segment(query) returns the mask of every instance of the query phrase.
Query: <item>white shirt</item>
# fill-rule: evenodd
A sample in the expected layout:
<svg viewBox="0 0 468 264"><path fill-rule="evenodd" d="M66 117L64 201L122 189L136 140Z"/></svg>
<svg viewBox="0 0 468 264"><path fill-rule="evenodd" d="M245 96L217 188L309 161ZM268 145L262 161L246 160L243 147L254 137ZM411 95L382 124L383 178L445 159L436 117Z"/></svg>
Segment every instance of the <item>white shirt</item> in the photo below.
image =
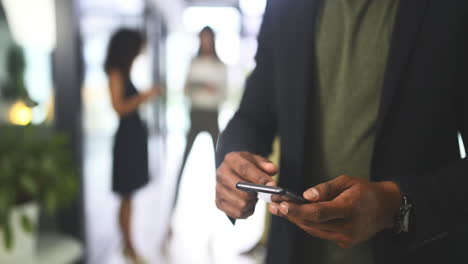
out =
<svg viewBox="0 0 468 264"><path fill-rule="evenodd" d="M186 83L186 89L188 89L188 94L191 100L192 108L204 110L213 110L217 111L219 106L222 104L226 97L227 89L227 67L222 62L210 57L197 57L192 61Z"/></svg>

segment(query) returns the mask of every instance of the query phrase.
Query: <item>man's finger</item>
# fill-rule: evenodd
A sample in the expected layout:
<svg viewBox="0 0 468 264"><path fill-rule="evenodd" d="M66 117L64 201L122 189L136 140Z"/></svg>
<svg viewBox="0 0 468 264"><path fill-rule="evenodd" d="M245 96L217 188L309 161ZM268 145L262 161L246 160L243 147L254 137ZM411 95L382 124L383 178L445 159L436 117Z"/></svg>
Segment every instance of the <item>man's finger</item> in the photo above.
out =
<svg viewBox="0 0 468 264"><path fill-rule="evenodd" d="M343 219L347 217L351 209L342 204L337 202L332 201L330 202L322 202L311 204L299 205L297 204L284 202L280 204L280 210L282 214L286 216L287 219L294 223L299 224L308 224L321 223L332 220L339 219Z"/></svg>
<svg viewBox="0 0 468 264"><path fill-rule="evenodd" d="M268 207L269 212L277 216L287 218L302 229L315 237L336 242L337 243L348 243L349 240L347 235L349 231L343 220L334 220L322 223L306 223L302 221L296 221L288 216L283 214L281 210L281 205L276 203L271 203Z"/></svg>
<svg viewBox="0 0 468 264"><path fill-rule="evenodd" d="M228 155L227 158L230 166L236 175L240 177L245 181L257 184L265 185L269 183L269 185L275 185L274 181L269 174L262 170L257 163L255 159L247 157L240 155Z"/></svg>
<svg viewBox="0 0 468 264"><path fill-rule="evenodd" d="M255 203L254 205L244 210L240 210L234 207L227 207L223 208L223 212L224 212L230 217L236 219L245 219L252 215L254 213L255 209Z"/></svg>
<svg viewBox="0 0 468 264"><path fill-rule="evenodd" d="M247 192L240 190L236 188L236 183L240 182L245 180L238 176L237 175L233 170L229 168L224 168L221 173L220 171L220 176L219 174L217 183L232 191L236 193L240 196L246 199L250 197L250 198L254 198L257 197L257 194L252 192Z"/></svg>
<svg viewBox="0 0 468 264"><path fill-rule="evenodd" d="M307 190L303 194L304 198L312 202L327 201L331 201L340 194L351 186L349 176L343 175L329 181L325 182Z"/></svg>
<svg viewBox="0 0 468 264"><path fill-rule="evenodd" d="M237 219L245 218L251 215L254 211L256 203L259 200L256 198L251 198L247 199L240 197L238 193L228 189L226 187L219 185L216 189L216 204L219 209L224 211L230 216Z"/></svg>
<svg viewBox="0 0 468 264"><path fill-rule="evenodd" d="M261 156L251 154L248 158L250 160L258 166L258 167L271 176L273 176L277 174L278 172L278 167L273 163L269 160Z"/></svg>
<svg viewBox="0 0 468 264"><path fill-rule="evenodd" d="M321 223L314 224L313 227L314 227L321 230L343 234L348 235L352 233L352 228L351 223L349 220L339 219L335 219L337 220L333 220Z"/></svg>
<svg viewBox="0 0 468 264"><path fill-rule="evenodd" d="M253 201L258 199L256 193L245 192L234 188L234 189L221 184L218 184L216 187L217 197L228 200L228 201L233 202L238 201L236 200L249 201Z"/></svg>
<svg viewBox="0 0 468 264"><path fill-rule="evenodd" d="M345 220L333 220L328 222L319 224L315 224L311 226L299 225L300 228L313 235L320 238L332 241L336 243L341 247L346 248L353 246L357 242L353 238L353 230L350 222Z"/></svg>

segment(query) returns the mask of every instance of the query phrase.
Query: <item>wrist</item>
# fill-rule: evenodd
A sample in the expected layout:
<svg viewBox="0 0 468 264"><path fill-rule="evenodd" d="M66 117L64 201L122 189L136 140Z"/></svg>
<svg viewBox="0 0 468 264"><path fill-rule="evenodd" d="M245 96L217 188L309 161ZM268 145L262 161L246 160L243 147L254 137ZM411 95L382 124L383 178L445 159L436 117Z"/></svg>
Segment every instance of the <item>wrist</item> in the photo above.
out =
<svg viewBox="0 0 468 264"><path fill-rule="evenodd" d="M395 219L398 214L403 202L402 195L401 191L398 185L394 182L388 181L384 181L386 182L381 182L377 183L381 189L380 189L383 196L383 207L385 210L385 229L392 229L395 225Z"/></svg>

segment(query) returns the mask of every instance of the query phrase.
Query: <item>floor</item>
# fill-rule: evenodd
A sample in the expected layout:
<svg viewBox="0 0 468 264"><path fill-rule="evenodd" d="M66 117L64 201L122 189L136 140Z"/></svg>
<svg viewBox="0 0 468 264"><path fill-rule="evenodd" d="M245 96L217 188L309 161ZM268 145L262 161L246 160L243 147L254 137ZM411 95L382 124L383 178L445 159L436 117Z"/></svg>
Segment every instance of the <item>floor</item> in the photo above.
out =
<svg viewBox="0 0 468 264"><path fill-rule="evenodd" d="M164 148L160 137L151 137L149 143L152 181L149 185L136 194L134 201L134 219L133 228L135 245L149 263L162 264L201 264L220 263L253 264L262 262L262 251L250 256L240 254L253 248L261 238L264 229L265 203L259 203L255 214L247 220L240 221L233 227L224 214L217 209L214 202L215 170L212 142L208 134L204 133L200 134L194 145L186 167L181 185L179 201L171 219L171 205L175 189L176 176L185 144L184 134L173 133L168 136ZM88 264L121 264L125 263L121 253L121 241L117 226L117 215L118 197L111 192L111 157L112 137L108 135L95 136L87 136L85 150L85 185ZM170 224L173 231L172 239L163 247L165 234Z"/></svg>

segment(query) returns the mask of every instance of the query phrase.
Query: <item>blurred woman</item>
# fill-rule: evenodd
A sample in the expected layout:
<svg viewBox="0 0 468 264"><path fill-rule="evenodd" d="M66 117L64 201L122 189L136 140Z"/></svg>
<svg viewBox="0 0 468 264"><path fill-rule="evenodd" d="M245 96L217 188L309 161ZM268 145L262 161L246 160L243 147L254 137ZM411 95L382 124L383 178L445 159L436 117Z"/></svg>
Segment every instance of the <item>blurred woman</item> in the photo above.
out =
<svg viewBox="0 0 468 264"><path fill-rule="evenodd" d="M218 117L219 108L226 98L227 88L227 67L219 58L216 51L215 40L215 34L212 28L204 27L199 34L200 45L198 53L191 63L185 87L185 94L190 98L191 104L190 116L191 122L191 126L187 138L187 142L183 158L178 177L176 195L174 206L177 201L179 187L182 174L189 154L197 135L203 131L207 131L211 136L215 145L219 134Z"/></svg>
<svg viewBox="0 0 468 264"><path fill-rule="evenodd" d="M150 90L142 93L138 92L130 79L130 74L133 62L142 51L145 46L145 39L140 32L128 29L120 29L112 36L108 49L105 68L108 77L112 104L120 119L119 126L115 138L113 152L113 181L112 185L113 191L120 195L121 200L119 212L119 224L123 239L123 253L131 263L137 264L145 263L137 253L132 241L131 233L132 195L138 190L147 184L149 180L148 161L148 135L147 130L138 113L139 106L160 94L162 90L160 86L156 86Z"/></svg>

